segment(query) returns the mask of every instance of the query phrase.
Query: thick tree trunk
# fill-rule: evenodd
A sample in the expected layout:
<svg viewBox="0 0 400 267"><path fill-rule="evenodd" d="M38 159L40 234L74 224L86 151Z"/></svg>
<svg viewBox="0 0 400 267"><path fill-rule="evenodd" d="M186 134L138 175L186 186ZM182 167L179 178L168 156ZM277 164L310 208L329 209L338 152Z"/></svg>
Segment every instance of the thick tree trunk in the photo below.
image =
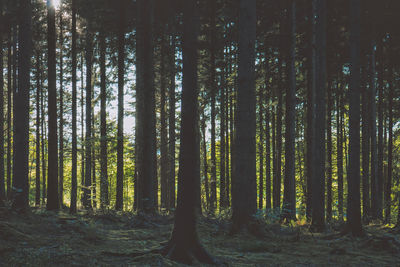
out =
<svg viewBox="0 0 400 267"><path fill-rule="evenodd" d="M100 86L100 125L100 164L101 171L100 178L100 204L101 210L109 206L109 196L108 179L107 144L107 109L106 111L107 106L106 77L106 67L105 60L106 54L106 48L105 33L101 31L100 36L100 73L101 77Z"/></svg>
<svg viewBox="0 0 400 267"><path fill-rule="evenodd" d="M326 156L327 158L326 162L327 166L326 174L327 178L326 185L327 192L326 201L326 218L327 222L331 222L332 218L332 185L333 173L332 175L333 170L332 153L333 152L332 145L333 147L332 140L332 113L333 99L332 95L333 87L333 83L331 80L328 84L327 93L328 93L327 98L327 114L326 118L327 124L326 123L327 131L327 152Z"/></svg>
<svg viewBox="0 0 400 267"><path fill-rule="evenodd" d="M383 172L383 98L385 85L383 80L384 70L384 65L383 56L384 58L383 49L383 41L381 40L378 45L378 49L380 57L379 64L379 91L378 96L379 94L378 105L378 139L377 158L378 164L377 162L376 195L376 219L382 219L383 203L383 189L384 185Z"/></svg>
<svg viewBox="0 0 400 267"><path fill-rule="evenodd" d="M15 99L16 100L15 105L15 137L14 141L15 145L15 152L14 160L18 163L17 167L14 171L15 174L13 184L15 192L13 205L13 209L19 211L24 211L29 208L29 186L28 182L29 148L29 103L30 77L31 43L31 21L32 15L31 4L29 0L21 0L19 3L20 5L18 10L19 14L19 44L18 77L18 90Z"/></svg>
<svg viewBox="0 0 400 267"><path fill-rule="evenodd" d="M153 45L152 38L153 10L154 4L152 0L139 0L138 5L137 49L137 130L137 158L139 187L138 204L138 211L148 213L155 212L157 205L157 190L156 144L155 111L155 98L154 79L153 74L154 70L153 61Z"/></svg>
<svg viewBox="0 0 400 267"><path fill-rule="evenodd" d="M72 153L71 184L71 198L70 213L76 213L77 207L77 145L77 72L77 62L76 39L76 0L72 0L72 45L71 49L72 55L72 108Z"/></svg>
<svg viewBox="0 0 400 267"><path fill-rule="evenodd" d="M82 206L85 206L84 202L85 178L85 149L86 143L85 145L84 120L85 116L84 111L84 99L84 89L85 91L84 84L84 74L83 70L84 64L84 57L82 52L81 54L81 97L80 101L81 109L81 202Z"/></svg>
<svg viewBox="0 0 400 267"><path fill-rule="evenodd" d="M4 68L3 63L3 32L0 32L0 88L0 132L2 133L0 136L0 205L1 207L4 203L5 197L5 179L4 173L5 175L4 162L4 77L3 72ZM1 0L0 3L0 18L2 21L3 17L3 1ZM2 28L4 27L3 25Z"/></svg>
<svg viewBox="0 0 400 267"><path fill-rule="evenodd" d="M350 37L351 59L350 75L349 96L349 156L348 179L348 201L347 214L349 231L351 231L354 236L359 236L363 234L362 223L361 225L360 180L360 62L360 0L350 0Z"/></svg>
<svg viewBox="0 0 400 267"><path fill-rule="evenodd" d="M116 200L116 210L122 210L124 205L123 196L124 170L124 141L123 130L124 108L124 80L125 66L124 65L125 57L125 8L122 0L119 5L118 38L118 112L117 147L117 173Z"/></svg>
<svg viewBox="0 0 400 267"><path fill-rule="evenodd" d="M391 196L392 186L393 164L393 108L394 86L393 66L389 66L389 78L391 81L389 87L388 115L388 156L387 175L385 195L385 223L389 224L391 221L391 203L392 201Z"/></svg>
<svg viewBox="0 0 400 267"><path fill-rule="evenodd" d="M295 167L295 143L296 121L296 72L295 68L296 44L296 1L292 0L288 9L289 24L290 40L290 53L288 58L289 60L287 65L288 77L288 84L286 94L286 117L285 123L286 127L285 136L285 166L284 189L284 196L282 210L283 210L282 219L288 220L296 220L296 200Z"/></svg>
<svg viewBox="0 0 400 267"><path fill-rule="evenodd" d="M58 172L58 153L57 122L57 100L56 77L56 40L55 17L55 10L54 6L50 0L47 0L48 20L48 97L48 167L47 208L49 210L58 210L59 208Z"/></svg>
<svg viewBox="0 0 400 267"><path fill-rule="evenodd" d="M336 107L337 108L336 113L336 117L337 129L336 127L337 139L336 143L337 145L337 172L338 194L338 211L339 221L342 222L343 220L343 164L343 133L342 129L343 127L342 112L343 114L342 101L343 103L341 88L338 88L337 94Z"/></svg>
<svg viewBox="0 0 400 267"><path fill-rule="evenodd" d="M256 115L255 106L256 102L255 89L255 50L256 28L256 0L241 0L239 14L239 35L238 54L239 58L238 69L238 83L237 110L235 118L235 142L234 171L232 187L232 220L233 224L232 231L235 232L247 227L257 209L256 182L256 144L255 140L256 130Z"/></svg>
<svg viewBox="0 0 400 267"><path fill-rule="evenodd" d="M6 194L8 199L10 199L12 191L11 188L11 153L12 149L11 144L11 140L12 136L11 135L12 123L11 119L12 109L12 27L10 27L8 38L8 60L7 65L8 63L7 84L7 139L7 163L6 180L7 190Z"/></svg>
<svg viewBox="0 0 400 267"><path fill-rule="evenodd" d="M168 155L167 132L167 122L166 89L166 73L165 69L166 63L166 50L164 26L162 26L161 39L160 44L161 48L160 59L160 108L160 122L161 126L160 133L160 156L161 190L161 208L165 209L169 209L169 194L168 171Z"/></svg>
<svg viewBox="0 0 400 267"><path fill-rule="evenodd" d="M314 142L312 146L313 152L312 189L312 221L311 230L317 232L322 232L325 228L325 148L326 108L325 104L326 90L326 0L314 0L314 6L313 8L315 13L314 28L315 60L314 58L313 73L314 75L313 82L315 89L314 132L313 136Z"/></svg>

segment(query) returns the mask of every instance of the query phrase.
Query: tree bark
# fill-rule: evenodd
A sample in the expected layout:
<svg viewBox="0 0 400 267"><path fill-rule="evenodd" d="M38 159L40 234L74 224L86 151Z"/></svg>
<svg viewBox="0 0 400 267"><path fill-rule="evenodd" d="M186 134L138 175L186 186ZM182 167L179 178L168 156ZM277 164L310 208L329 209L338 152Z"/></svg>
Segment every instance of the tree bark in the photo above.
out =
<svg viewBox="0 0 400 267"><path fill-rule="evenodd" d="M394 86L393 66L389 66L389 78L391 81L389 87L388 115L388 154L387 177L385 195L385 223L390 225L391 217L391 204L392 200L391 198L393 167L393 108Z"/></svg>
<svg viewBox="0 0 400 267"><path fill-rule="evenodd" d="M59 12L60 16L60 23L59 27L60 33L60 63L59 61L60 71L59 75L60 79L59 102L59 182L59 187L58 185L59 193L59 197L60 207L63 207L64 197L64 139L64 104L63 75L63 47L64 43L63 36L63 22L62 18L63 12L61 8Z"/></svg>
<svg viewBox="0 0 400 267"><path fill-rule="evenodd" d="M364 83L361 90L362 90L362 195L363 217L363 221L368 224L370 214L369 191L369 183L370 175L369 171L370 153L370 139L371 135L370 130L370 98L369 93L367 87L367 83ZM363 73L363 80L366 81L367 77L367 70L364 66Z"/></svg>
<svg viewBox="0 0 400 267"><path fill-rule="evenodd" d="M41 160L40 155L41 151L40 146L41 146L40 141L41 143L40 127L41 123L40 116L41 111L40 102L40 97L42 88L41 87L41 70L42 72L40 65L40 53L38 48L36 51L36 146L36 159L35 157L36 163L36 169L35 192L35 202L36 206L40 206L40 193L41 195L40 188L41 190L40 181L40 175L41 169L40 171L41 166L40 162Z"/></svg>
<svg viewBox="0 0 400 267"><path fill-rule="evenodd" d="M30 80L30 64L32 47L31 44L31 28L32 10L30 0L21 0L19 3L19 43L18 89L16 93L15 101L15 137L14 141L15 145L14 166L18 163L18 167L14 171L15 174L13 184L15 192L13 205L13 209L19 211L26 211L29 207L29 186L28 182L29 154L29 102Z"/></svg>
<svg viewBox="0 0 400 267"><path fill-rule="evenodd" d="M56 41L55 18L55 8L51 1L47 0L48 22L48 99L48 176L47 199L47 210L58 210L59 208L58 172L58 154L57 125L57 100L56 77Z"/></svg>

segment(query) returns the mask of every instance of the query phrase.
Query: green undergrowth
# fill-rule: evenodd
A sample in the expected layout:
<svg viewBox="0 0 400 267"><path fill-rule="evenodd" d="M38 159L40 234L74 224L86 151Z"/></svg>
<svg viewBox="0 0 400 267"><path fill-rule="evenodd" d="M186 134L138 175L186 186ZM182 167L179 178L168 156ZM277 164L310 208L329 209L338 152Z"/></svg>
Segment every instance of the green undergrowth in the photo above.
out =
<svg viewBox="0 0 400 267"><path fill-rule="evenodd" d="M0 266L152 266L183 266L154 253L142 253L160 247L161 243L168 240L173 226L173 216L140 216L130 213L120 213L112 211L100 212L82 212L74 216L64 212L53 213L40 209L34 209L29 214L20 215L3 208L0 212ZM260 220L257 227L262 229L260 236L255 236L248 232L242 232L233 236L229 235L230 225L226 216L217 218L201 217L199 224L199 235L206 249L222 263L229 266L347 266L351 265L380 266L398 266L400 262L400 235L398 231L377 224L365 226L366 236L362 238L354 238L348 235L340 235L332 226L323 234L313 234L309 232L307 224L303 221L293 222L283 225L270 221L266 223Z"/></svg>

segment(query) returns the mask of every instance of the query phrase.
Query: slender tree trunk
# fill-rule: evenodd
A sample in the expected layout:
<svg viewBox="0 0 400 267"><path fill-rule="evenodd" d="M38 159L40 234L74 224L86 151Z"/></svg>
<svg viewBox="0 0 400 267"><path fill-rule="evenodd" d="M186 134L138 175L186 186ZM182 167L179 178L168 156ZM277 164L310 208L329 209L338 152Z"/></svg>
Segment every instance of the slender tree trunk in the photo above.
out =
<svg viewBox="0 0 400 267"><path fill-rule="evenodd" d="M64 197L64 139L64 105L63 78L63 38L63 22L62 17L63 13L61 8L59 12L60 16L60 26L59 24L60 30L60 60L59 64L60 68L60 74L59 72L60 77L59 106L60 104L59 111L59 187L58 185L59 193L59 197L60 207L63 207Z"/></svg>
<svg viewBox="0 0 400 267"><path fill-rule="evenodd" d="M225 157L226 153L225 148L226 148L225 137L225 119L226 121L225 114L225 83L223 82L220 86L220 95L221 99L220 106L220 200L219 198L220 204L220 211L226 208L227 207L226 200L226 180ZM222 76L222 80L224 80L224 76L223 71Z"/></svg>
<svg viewBox="0 0 400 267"><path fill-rule="evenodd" d="M336 116L337 130L336 128L337 138L336 142L337 146L337 173L338 193L338 209L339 221L342 222L343 220L343 135L342 130L343 126L342 115L343 111L342 106L342 95L341 88L338 88L337 94L336 107L337 107Z"/></svg>
<svg viewBox="0 0 400 267"><path fill-rule="evenodd" d="M376 198L376 219L382 219L383 201L383 189L384 185L383 172L383 98L385 85L383 84L384 66L383 42L381 39L378 46L379 55L380 53L379 70L379 91L378 96L379 94L378 111L378 148L377 155L378 159L377 168L377 182L376 189L377 193Z"/></svg>
<svg viewBox="0 0 400 267"><path fill-rule="evenodd" d="M369 100L371 109L370 110L370 123L371 145L371 192L371 211L369 215L373 218L376 218L377 210L377 202L378 192L377 187L378 181L377 183L378 172L377 145L376 122L376 70L375 53L376 43L374 39L371 43L371 68L370 72L371 80L370 95Z"/></svg>
<svg viewBox="0 0 400 267"><path fill-rule="evenodd" d="M360 180L360 62L360 0L350 0L350 37L351 59L350 75L349 98L349 156L348 179L348 203L347 214L349 231L351 231L354 236L359 236L363 234L362 223L361 225Z"/></svg>
<svg viewBox="0 0 400 267"><path fill-rule="evenodd" d="M211 202L210 211L213 215L214 211L215 213L217 197L216 182L217 178L216 169L216 125L215 121L216 113L216 106L215 108L216 100L216 58L215 54L216 40L216 4L214 0L210 0L211 15L210 28L211 33L210 54L210 76L211 98L211 184L210 182L211 190Z"/></svg>
<svg viewBox="0 0 400 267"><path fill-rule="evenodd" d="M391 81L389 87L388 115L389 116L388 121L389 119L388 126L388 153L387 178L385 194L385 223L390 224L391 220L391 201L392 203L391 196L392 179L393 171L393 108L394 86L393 66L389 66L389 78Z"/></svg>
<svg viewBox="0 0 400 267"><path fill-rule="evenodd" d="M204 115L204 109L203 111L203 117L201 123L202 139L202 144L203 148L202 149L204 154L203 155L203 165L204 185L205 189L206 205L206 209L209 210L210 204L209 185L208 176L208 172L207 153L206 132L206 119Z"/></svg>
<svg viewBox="0 0 400 267"><path fill-rule="evenodd" d="M0 132L2 133L0 136L0 206L3 206L6 195L5 194L5 179L4 173L5 175L4 162L4 76L3 72L4 68L3 55L3 32L0 32L0 88ZM4 1L0 0L0 19L3 20L3 2Z"/></svg>
<svg viewBox="0 0 400 267"><path fill-rule="evenodd" d="M313 69L315 89L314 132L313 136L314 140L313 147L313 152L312 189L312 223L311 230L317 232L323 231L325 227L325 148L326 108L325 104L326 88L326 0L314 0L314 14L315 19L314 24L315 57Z"/></svg>
<svg viewBox="0 0 400 267"><path fill-rule="evenodd" d="M91 114L92 104L92 72L93 42L93 37L90 29L86 29L86 47L85 51L86 71L86 122L85 145L85 172L83 196L83 200L82 202L85 209L92 209L91 204L91 185L92 177L91 179L92 171L91 172L92 165L92 145L93 141L91 137L92 137L92 118Z"/></svg>
<svg viewBox="0 0 400 267"><path fill-rule="evenodd" d="M11 143L11 135L12 123L11 119L12 109L12 27L10 27L10 29L8 37L8 62L7 85L7 171L6 176L7 182L6 180L7 188L7 198L10 199L12 191L11 188L11 150L12 152Z"/></svg>
<svg viewBox="0 0 400 267"><path fill-rule="evenodd" d="M85 182L85 145L86 147L84 132L85 128L84 127L84 120L85 116L84 111L84 74L83 70L84 64L84 57L82 52L81 55L81 102L80 100L81 108L81 189L82 187L81 194L81 202L82 206L85 206L84 200Z"/></svg>
<svg viewBox="0 0 400 267"><path fill-rule="evenodd" d="M40 141L41 141L40 128L41 123L40 118L41 109L40 104L40 97L42 88L41 87L41 77L40 72L41 74L40 61L40 53L39 49L37 49L36 54L36 159L36 170L35 193L35 202L36 206L40 206L40 187L41 189L40 182L40 170L41 166L40 161L41 161L40 156L41 151L40 146L41 146Z"/></svg>
<svg viewBox="0 0 400 267"><path fill-rule="evenodd" d="M107 103L106 80L106 67L105 60L106 52L105 33L101 31L100 38L100 67L101 79L100 86L101 90L100 95L101 102L100 107L101 111L100 112L100 133L101 136L100 141L100 163L101 167L100 182L100 204L101 210L105 208L109 205L108 190L108 179L107 144L107 124L106 120L107 118L106 107Z"/></svg>
<svg viewBox="0 0 400 267"><path fill-rule="evenodd" d="M262 210L263 209L264 195L264 129L263 125L264 121L263 116L264 111L263 104L264 106L263 99L264 101L263 92L264 91L261 87L259 90L259 123L258 121L259 127L259 142L258 146L259 160L259 174L258 205L258 209Z"/></svg>
<svg viewBox="0 0 400 267"><path fill-rule="evenodd" d="M327 182L326 187L327 191L326 206L326 220L331 223L332 217L332 199L333 195L332 191L333 169L332 155L333 151L332 136L332 119L333 99L332 95L333 87L333 82L331 81L328 85L327 92L328 94L327 99L328 103L327 108L327 118L326 116L327 124L327 155L326 153L327 158L326 162L327 164L327 168L326 172L327 178Z"/></svg>
<svg viewBox="0 0 400 267"><path fill-rule="evenodd" d="M371 137L370 128L370 103L370 98L369 93L367 87L367 83L364 83L361 90L362 90L362 195L363 217L363 221L368 224L369 218L369 185L369 173L370 151L370 135ZM363 73L363 80L366 81L367 77L367 70L364 66Z"/></svg>
<svg viewBox="0 0 400 267"><path fill-rule="evenodd" d="M255 50L256 28L256 0L241 0L239 12L239 33L238 54L239 58L238 69L238 81L237 112L235 118L235 142L234 171L232 187L232 231L235 232L247 227L257 209L256 182L256 144L255 140L256 130L256 113L255 106L256 102L255 89Z"/></svg>
<svg viewBox="0 0 400 267"><path fill-rule="evenodd" d="M169 145L168 149L169 157L169 173L168 177L169 189L169 208L174 210L175 206L175 195L176 195L175 191L176 183L175 179L176 175L175 168L175 132L175 108L176 110L175 89L176 86L175 81L176 71L175 60L176 38L174 30L175 30L175 21L172 17L171 28L171 60L169 69L170 71L170 76L169 101Z"/></svg>
<svg viewBox="0 0 400 267"><path fill-rule="evenodd" d="M288 9L289 25L290 31L290 54L287 68L289 79L286 94L286 118L285 125L286 123L285 142L285 169L284 186L283 219L290 220L296 220L296 195L295 172L295 151L296 117L296 71L295 67L296 45L296 1L292 0Z"/></svg>
<svg viewBox="0 0 400 267"><path fill-rule="evenodd" d="M265 131L266 137L265 136L266 150L266 179L265 183L266 187L266 209L269 210L271 209L271 155L270 124L270 91L272 90L267 88L266 97L265 123L266 125ZM266 86L270 86L270 84L266 82ZM269 80L268 78L267 81Z"/></svg>
<svg viewBox="0 0 400 267"><path fill-rule="evenodd" d="M41 154L42 162L42 202L43 206L46 203L47 195L46 180L47 182L47 170L46 153L47 153L45 140L47 139L46 130L45 132L46 127L45 122L46 118L45 117L44 96L44 90L41 90L40 92L41 120L41 146L42 156ZM43 85L42 72L40 72L40 78L41 88L43 88Z"/></svg>
<svg viewBox="0 0 400 267"><path fill-rule="evenodd" d="M50 210L58 210L59 208L58 172L58 154L57 125L57 100L56 77L56 40L55 17L55 10L54 6L50 0L47 0L48 20L48 97L48 168L47 209Z"/></svg>
<svg viewBox="0 0 400 267"><path fill-rule="evenodd" d="M139 0L138 5L137 49L137 128L137 140L140 140L137 144L137 157L139 186L138 205L138 212L151 213L155 211L157 206L157 189L156 147L155 112L155 94L153 72L154 72L153 59L153 47L152 36L153 14L154 2L151 0Z"/></svg>
<svg viewBox="0 0 400 267"><path fill-rule="evenodd" d="M15 105L15 124L15 160L18 164L18 168L14 169L14 178L13 185L15 189L15 193L13 205L13 209L19 211L24 211L29 208L29 186L28 182L29 148L29 102L30 80L30 64L32 47L31 46L31 21L32 15L31 4L29 0L21 0L19 3L20 5L18 10L19 14L19 43L18 90L15 99L16 100Z"/></svg>
<svg viewBox="0 0 400 267"><path fill-rule="evenodd" d="M275 211L279 211L281 202L281 179L282 151L282 112L283 93L282 90L279 90L278 95L278 101L276 115L276 125L275 144L276 148L275 149L276 153L275 154L275 166L273 186L273 207ZM281 76L282 71L281 67L283 62L279 61L279 65L278 68ZM280 77L281 82L283 77Z"/></svg>
<svg viewBox="0 0 400 267"><path fill-rule="evenodd" d="M125 65L124 67L125 56L124 52L125 48L125 8L122 0L119 5L119 18L118 25L119 23L118 32L118 118L117 141L117 176L116 205L116 210L123 210L123 194L124 172L124 141L123 130L124 108L124 81Z"/></svg>
<svg viewBox="0 0 400 267"><path fill-rule="evenodd" d="M160 45L161 45L160 74L160 103L160 107L161 111L160 118L161 127L160 131L160 137L161 141L160 148L160 158L161 180L161 208L169 209L169 204L168 197L169 193L168 176L168 155L167 133L167 129L166 90L166 74L165 67L166 63L165 61L166 57L165 36L164 27L163 27Z"/></svg>
<svg viewBox="0 0 400 267"><path fill-rule="evenodd" d="M77 207L77 145L77 72L77 62L76 39L76 0L72 0L72 48L71 46L72 54L72 156L71 183L71 198L70 213L76 213Z"/></svg>

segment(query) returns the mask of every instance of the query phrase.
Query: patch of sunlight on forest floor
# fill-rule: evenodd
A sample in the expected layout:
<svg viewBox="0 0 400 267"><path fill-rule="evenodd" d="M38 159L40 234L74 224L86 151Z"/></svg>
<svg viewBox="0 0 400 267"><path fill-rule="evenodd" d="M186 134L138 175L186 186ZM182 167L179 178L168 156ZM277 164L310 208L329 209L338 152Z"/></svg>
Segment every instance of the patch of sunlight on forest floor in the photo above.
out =
<svg viewBox="0 0 400 267"><path fill-rule="evenodd" d="M82 214L72 216L65 212L55 213L37 209L26 215L17 215L4 208L0 212L0 266L65 266L69 265L88 266L106 266L110 265L125 266L184 266L171 261L157 254L147 254L137 257L132 255L159 247L161 242L167 241L173 226L173 217L159 216L144 218L128 213L118 213L110 211L106 213ZM290 227L277 224L266 225L264 237L260 238L244 233L234 236L228 235L229 223L223 220L202 218L199 224L199 234L203 243L210 253L229 266L264 266L268 265L291 266L329 265L334 266L362 265L369 266L400 266L400 232L377 225L366 226L367 237L353 239L350 235L341 236L334 232L319 234L310 234L307 225Z"/></svg>

